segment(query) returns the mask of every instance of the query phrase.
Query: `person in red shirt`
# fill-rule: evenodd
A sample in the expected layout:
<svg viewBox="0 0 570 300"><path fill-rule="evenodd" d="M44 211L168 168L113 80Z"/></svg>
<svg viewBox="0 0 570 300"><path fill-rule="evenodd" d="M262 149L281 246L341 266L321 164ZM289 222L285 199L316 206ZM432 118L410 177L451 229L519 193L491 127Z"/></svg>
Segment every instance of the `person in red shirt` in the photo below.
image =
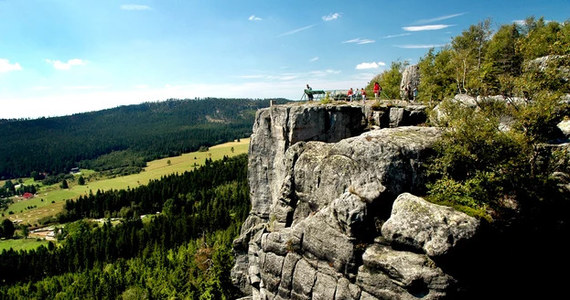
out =
<svg viewBox="0 0 570 300"><path fill-rule="evenodd" d="M363 87L361 90L361 94L363 102L367 101L366 100L366 93Z"/></svg>
<svg viewBox="0 0 570 300"><path fill-rule="evenodd" d="M353 100L353 90L354 89L350 88L347 93L348 98L350 102Z"/></svg>
<svg viewBox="0 0 570 300"><path fill-rule="evenodd" d="M377 82L375 82L373 90L375 96L375 100L378 100L378 96L381 89L379 83Z"/></svg>

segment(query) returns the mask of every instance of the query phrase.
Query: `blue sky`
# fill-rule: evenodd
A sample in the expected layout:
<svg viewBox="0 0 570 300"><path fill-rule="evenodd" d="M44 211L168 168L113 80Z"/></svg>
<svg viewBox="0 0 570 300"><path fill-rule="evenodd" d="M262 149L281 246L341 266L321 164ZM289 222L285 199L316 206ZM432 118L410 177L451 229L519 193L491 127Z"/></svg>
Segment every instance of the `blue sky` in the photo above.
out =
<svg viewBox="0 0 570 300"><path fill-rule="evenodd" d="M491 17L494 30L500 25L533 16L561 22L570 18L570 0L528 1L523 0L491 1L397 1L295 1L146 0L104 0L94 1L72 0L0 0L0 118L28 118L63 115L149 101L159 101L172 98L217 97L278 98L299 99L307 82L315 89L341 89L363 87L375 75L388 68L392 61L405 60L416 63L430 47L441 47L472 24Z"/></svg>

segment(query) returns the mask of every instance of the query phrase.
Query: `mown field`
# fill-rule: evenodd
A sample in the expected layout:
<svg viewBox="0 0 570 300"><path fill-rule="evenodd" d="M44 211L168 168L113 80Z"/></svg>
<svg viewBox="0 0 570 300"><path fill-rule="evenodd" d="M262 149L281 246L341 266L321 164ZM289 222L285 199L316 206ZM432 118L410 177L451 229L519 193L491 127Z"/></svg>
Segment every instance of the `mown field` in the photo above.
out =
<svg viewBox="0 0 570 300"><path fill-rule="evenodd" d="M43 240L39 241L34 238L25 239L21 238L23 239L16 239L0 240L0 253L4 250L8 250L11 248L15 251L22 250L26 250L33 249L40 246L41 245L47 245L48 241Z"/></svg>
<svg viewBox="0 0 570 300"><path fill-rule="evenodd" d="M73 199L89 193L90 191L94 193L98 190L122 189L133 188L138 186L147 184L151 179L158 179L163 176L175 173L182 173L203 165L207 158L214 160L222 159L224 155L229 157L247 153L249 144L249 138L210 147L208 151L187 153L180 156L161 159L149 162L143 172L126 176L89 181L83 186L71 183L69 189L61 189L57 185L40 188L36 197L28 200L20 200L12 204L4 211L4 215L12 220L21 220L23 223L33 225L38 224L40 219L54 215L61 211L67 199ZM94 173L89 170L81 170L85 175ZM30 184L34 182L28 179L25 183Z"/></svg>

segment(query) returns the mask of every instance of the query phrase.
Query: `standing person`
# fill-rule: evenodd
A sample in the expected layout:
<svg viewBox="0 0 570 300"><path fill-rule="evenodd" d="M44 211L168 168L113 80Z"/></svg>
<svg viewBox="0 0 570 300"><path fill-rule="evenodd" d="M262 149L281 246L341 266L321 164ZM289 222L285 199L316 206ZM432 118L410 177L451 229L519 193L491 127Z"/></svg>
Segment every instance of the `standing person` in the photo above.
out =
<svg viewBox="0 0 570 300"><path fill-rule="evenodd" d="M381 88L380 87L379 83L377 82L375 82L373 90L375 96L375 100L378 100L378 96Z"/></svg>
<svg viewBox="0 0 570 300"><path fill-rule="evenodd" d="M308 101L313 101L313 98L312 89L307 83L305 93L306 93L308 97Z"/></svg>
<svg viewBox="0 0 570 300"><path fill-rule="evenodd" d="M348 98L351 103L353 99L353 95L354 93L352 88L350 88L347 93Z"/></svg>
<svg viewBox="0 0 570 300"><path fill-rule="evenodd" d="M365 92L364 88L361 89L361 94L363 102L367 101L366 100L366 90Z"/></svg>

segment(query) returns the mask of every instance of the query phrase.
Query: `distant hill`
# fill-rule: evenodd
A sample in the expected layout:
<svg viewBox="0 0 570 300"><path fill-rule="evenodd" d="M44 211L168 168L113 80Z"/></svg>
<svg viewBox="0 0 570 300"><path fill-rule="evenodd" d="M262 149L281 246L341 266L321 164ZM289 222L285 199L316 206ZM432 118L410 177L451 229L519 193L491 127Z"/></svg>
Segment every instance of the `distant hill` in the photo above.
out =
<svg viewBox="0 0 570 300"><path fill-rule="evenodd" d="M119 173L133 173L144 167L146 161L198 150L200 146L209 146L247 136L251 133L254 116L257 109L269 106L269 100L207 98L202 100L174 100L125 106L95 112L76 114L69 116L28 120L0 120L0 178L13 178L45 173L50 174L64 173L77 166L94 169L99 171L113 170ZM288 100L280 99L276 103L283 103Z"/></svg>

